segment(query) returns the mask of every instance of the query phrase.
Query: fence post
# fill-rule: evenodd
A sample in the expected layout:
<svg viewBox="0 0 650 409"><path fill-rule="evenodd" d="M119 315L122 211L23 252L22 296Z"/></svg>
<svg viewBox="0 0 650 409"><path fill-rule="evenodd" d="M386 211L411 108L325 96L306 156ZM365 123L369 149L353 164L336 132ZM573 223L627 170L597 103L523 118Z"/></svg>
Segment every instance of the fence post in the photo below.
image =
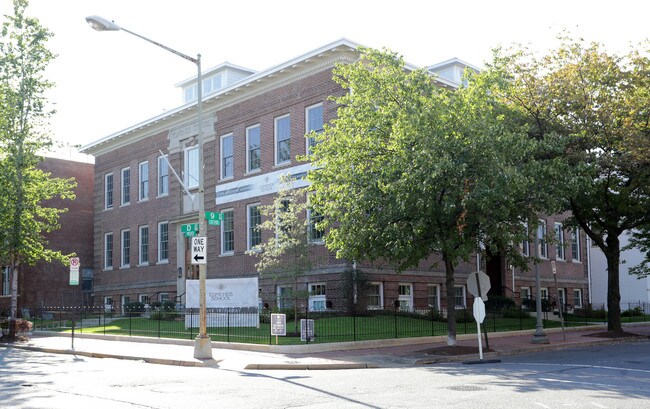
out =
<svg viewBox="0 0 650 409"><path fill-rule="evenodd" d="M397 301L394 307L394 324L395 338L398 338L397 319L397 312L399 307Z"/></svg>
<svg viewBox="0 0 650 409"><path fill-rule="evenodd" d="M129 337L133 336L132 335L132 313L130 310L129 315Z"/></svg>
<svg viewBox="0 0 650 409"><path fill-rule="evenodd" d="M230 342L230 307L228 307L226 311L227 311L227 342Z"/></svg>
<svg viewBox="0 0 650 409"><path fill-rule="evenodd" d="M162 308L159 310L158 317L158 337L160 340L161 336L161 323L163 315Z"/></svg>

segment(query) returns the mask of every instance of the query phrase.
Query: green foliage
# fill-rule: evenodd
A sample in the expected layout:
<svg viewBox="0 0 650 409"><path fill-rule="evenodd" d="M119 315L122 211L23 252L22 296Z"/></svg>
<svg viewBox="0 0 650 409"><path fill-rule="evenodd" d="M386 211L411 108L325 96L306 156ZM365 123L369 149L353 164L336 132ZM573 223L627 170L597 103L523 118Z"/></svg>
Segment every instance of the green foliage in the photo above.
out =
<svg viewBox="0 0 650 409"><path fill-rule="evenodd" d="M621 314L622 317L627 317L642 316L644 315L644 311L642 307L638 306L637 307L631 308L624 311Z"/></svg>
<svg viewBox="0 0 650 409"><path fill-rule="evenodd" d="M516 304L514 299L504 296L490 295L487 302L485 302L485 306L486 310L493 311L497 311L503 308L516 307Z"/></svg>
<svg viewBox="0 0 650 409"><path fill-rule="evenodd" d="M57 179L37 168L41 155L49 149L52 143L45 130L51 112L46 110L44 92L53 85L43 77L43 72L54 56L45 46L52 34L40 25L37 19L24 16L27 0L14 0L13 15L5 15L0 34L0 264L11 267L11 316L15 318L17 310L17 291L19 267L23 265L34 265L38 260L66 262L70 256L51 250L44 235L58 228L58 216L68 209L49 207L46 202L53 198L74 199L75 182L71 179Z"/></svg>
<svg viewBox="0 0 650 409"><path fill-rule="evenodd" d="M602 45L569 38L560 37L561 45L540 58L524 48L495 53L494 68L502 71L511 84L504 89L503 100L514 110L520 113L522 122L527 124L531 138L557 145L562 150L549 153L568 165L567 172L569 189L562 192L563 208L572 212L568 223L582 228L591 239L606 255L608 267L608 329L621 331L619 278L620 250L619 235L628 230L635 231L640 241L650 233L650 158L649 150L650 120L650 51L647 43L640 49L633 49L626 55L621 56L605 51ZM633 271L644 274L647 270L647 262Z"/></svg>
<svg viewBox="0 0 650 409"><path fill-rule="evenodd" d="M538 141L528 138L514 111L510 110L497 98L504 83L497 69L478 74L466 74L467 85L455 90L443 89L426 70L407 71L402 59L393 53L364 49L358 63L339 65L335 71L335 80L345 89L353 89L351 93L335 99L340 106L337 118L319 134L308 135L318 141L311 156L316 169L308 174L314 193L312 200L314 208L325 217L325 225L331 228L325 239L327 246L341 258L352 260L383 260L392 264L398 271L417 266L435 252L442 254L447 278L447 300L454 301L453 277L456 264L471 257L483 242L495 253L504 252L513 265L525 266L527 262L512 243L519 243L525 236L524 220L537 218L537 212L552 206L551 187L539 178L552 173L537 159L545 148ZM454 309L452 304L449 309L450 336L455 338Z"/></svg>
<svg viewBox="0 0 650 409"><path fill-rule="evenodd" d="M137 301L134 302L124 303L124 310L129 313L138 313L143 312L145 311L145 307L144 303Z"/></svg>

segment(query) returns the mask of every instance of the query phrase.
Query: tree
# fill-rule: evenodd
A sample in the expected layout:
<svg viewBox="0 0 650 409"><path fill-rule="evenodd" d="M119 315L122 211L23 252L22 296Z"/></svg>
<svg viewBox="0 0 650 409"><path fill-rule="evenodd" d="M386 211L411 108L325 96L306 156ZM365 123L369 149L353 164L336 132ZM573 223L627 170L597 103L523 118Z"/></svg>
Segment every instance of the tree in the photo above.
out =
<svg viewBox="0 0 650 409"><path fill-rule="evenodd" d="M11 318L15 320L17 313L18 275L21 266L35 264L38 260L67 262L67 256L48 248L48 243L44 235L59 227L58 216L67 209L45 207L44 202L55 197L74 199L74 180L54 178L37 168L41 154L51 146L51 140L43 130L51 113L45 109L44 91L53 85L43 78L43 71L54 55L44 46L51 34L34 19L24 15L28 3L24 0L14 0L14 15L5 15L0 40L0 159L0 263L9 267L11 274Z"/></svg>
<svg viewBox="0 0 650 409"><path fill-rule="evenodd" d="M444 263L448 309L448 345L455 345L456 337L454 273L459 261L466 260L479 249L480 242L506 254L517 266L525 263L514 243L519 243L525 235L524 220L535 220L537 212L546 201L541 194L549 189L534 189L537 178L535 155L539 142L529 139L516 122L509 119L492 89L502 84L495 70L466 78L468 85L453 91L439 87L432 76L424 70L406 71L403 60L392 52L363 49L360 60L353 64L337 66L334 79L350 93L335 100L339 104L338 117L319 135L313 135L319 142L315 147L312 157L315 168L308 176L314 190L312 204L325 218L325 223L331 227L325 243L342 258L357 260L383 260L392 264L398 272L417 265L438 252Z"/></svg>
<svg viewBox="0 0 650 409"><path fill-rule="evenodd" d="M531 137L540 140L561 139L565 148L561 154L570 166L570 175L576 183L564 198L564 209L572 212L571 223L581 227L606 256L608 276L608 331L621 331L619 274L620 252L619 236L626 231L648 232L647 228L650 224L650 157L647 150L650 133L650 64L647 53L634 50L622 57L605 51L601 45L562 37L560 47L539 58L524 47L507 52L497 51L493 64L507 72L512 84L505 96L505 101L514 109L519 110L528 123Z"/></svg>
<svg viewBox="0 0 650 409"><path fill-rule="evenodd" d="M290 283L292 287L290 292L282 295L291 299L294 312L294 318L295 332L298 332L298 301L309 296L308 291L299 289L299 281L304 274L312 269L313 265L310 246L310 240L316 233L316 228L307 217L308 204L306 200L307 191L303 188L294 188L290 176L286 175L281 178L282 187L274 199L273 204L260 207L261 214L266 218L258 227L260 231L270 232L268 239L256 248L247 252L259 258L256 268L261 275L267 275L273 278L275 282Z"/></svg>

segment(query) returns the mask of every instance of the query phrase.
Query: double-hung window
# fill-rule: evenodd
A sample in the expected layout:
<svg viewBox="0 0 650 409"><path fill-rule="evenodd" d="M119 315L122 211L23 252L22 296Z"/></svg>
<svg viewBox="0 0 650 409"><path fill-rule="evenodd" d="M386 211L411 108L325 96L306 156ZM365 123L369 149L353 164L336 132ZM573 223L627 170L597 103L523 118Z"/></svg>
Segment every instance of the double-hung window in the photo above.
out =
<svg viewBox="0 0 650 409"><path fill-rule="evenodd" d="M149 261L149 226L139 226L139 265L147 265Z"/></svg>
<svg viewBox="0 0 650 409"><path fill-rule="evenodd" d="M371 282L367 288L367 309L383 309L383 283L379 282Z"/></svg>
<svg viewBox="0 0 650 409"><path fill-rule="evenodd" d="M547 226L545 220L539 220L539 225L537 230L538 242L538 256L544 258L548 258L548 246L546 241L547 231Z"/></svg>
<svg viewBox="0 0 650 409"><path fill-rule="evenodd" d="M196 146L185 150L184 173L184 182L187 188L190 189L195 188L199 186L199 150Z"/></svg>
<svg viewBox="0 0 650 409"><path fill-rule="evenodd" d="M573 303L575 308L581 308L582 306L582 289L574 289L573 292L574 298Z"/></svg>
<svg viewBox="0 0 650 409"><path fill-rule="evenodd" d="M556 222L554 226L555 231L556 247L556 258L560 260L564 260L565 258L564 240L563 227L562 223L558 223Z"/></svg>
<svg viewBox="0 0 650 409"><path fill-rule="evenodd" d="M158 187L158 196L163 196L168 195L169 189L169 168L167 160L168 158L166 154L162 156L158 157L158 177L157 181Z"/></svg>
<svg viewBox="0 0 650 409"><path fill-rule="evenodd" d="M531 255L530 254L530 244L528 239L529 235L529 229L528 222L524 222L524 233L526 237L526 238L522 240L521 247L522 251L522 255L527 256Z"/></svg>
<svg viewBox="0 0 650 409"><path fill-rule="evenodd" d="M305 113L306 134L310 134L312 131L320 134L323 130L323 105L324 104L320 103L306 108ZM309 154L311 153L311 149L316 143L316 139L312 137L305 138L307 144L306 149L306 153Z"/></svg>
<svg viewBox="0 0 650 409"><path fill-rule="evenodd" d="M571 242L572 260L577 262L581 262L580 251L580 232L578 228L577 227L572 229L571 234Z"/></svg>
<svg viewBox="0 0 650 409"><path fill-rule="evenodd" d="M121 268L125 268L130 266L130 230L121 230L121 239L122 245L121 250Z"/></svg>
<svg viewBox="0 0 650 409"><path fill-rule="evenodd" d="M105 209L113 209L113 173L107 173L104 178L104 199Z"/></svg>
<svg viewBox="0 0 650 409"><path fill-rule="evenodd" d="M169 261L169 226L168 222L160 222L158 225L158 263L165 263Z"/></svg>
<svg viewBox="0 0 650 409"><path fill-rule="evenodd" d="M432 285L428 285L428 304L429 308L434 309L439 311L440 309L440 287L437 283Z"/></svg>
<svg viewBox="0 0 650 409"><path fill-rule="evenodd" d="M455 302L455 308L458 309L462 309L466 308L466 291L465 286L455 286L455 298L454 296Z"/></svg>
<svg viewBox="0 0 650 409"><path fill-rule="evenodd" d="M143 162L139 164L139 201L143 201L148 199L149 193L149 169L148 162Z"/></svg>
<svg viewBox="0 0 650 409"><path fill-rule="evenodd" d="M261 165L261 156L260 133L260 124L246 128L247 150L247 172L255 171L260 169Z"/></svg>
<svg viewBox="0 0 650 409"><path fill-rule="evenodd" d="M113 269L113 233L106 233L104 236L104 269Z"/></svg>
<svg viewBox="0 0 650 409"><path fill-rule="evenodd" d="M262 242L261 237L261 232L259 226L261 223L261 213L260 209L259 204L252 204L247 206L248 234L248 250L252 250L258 247Z"/></svg>
<svg viewBox="0 0 650 409"><path fill-rule="evenodd" d="M413 285L410 283L399 283L398 288L398 301L399 309L403 311L413 311Z"/></svg>
<svg viewBox="0 0 650 409"><path fill-rule="evenodd" d="M291 158L290 143L290 133L291 123L289 114L275 119L275 135L276 157L276 165L290 162Z"/></svg>
<svg viewBox="0 0 650 409"><path fill-rule="evenodd" d="M130 168L125 168L121 170L121 184L122 188L121 205L128 205L130 202Z"/></svg>
<svg viewBox="0 0 650 409"><path fill-rule="evenodd" d="M234 254L234 214L233 210L223 210L223 220L221 224L221 241L222 245L221 254Z"/></svg>
<svg viewBox="0 0 650 409"><path fill-rule="evenodd" d="M229 134L221 137L221 179L233 178L234 155L233 148L233 134Z"/></svg>

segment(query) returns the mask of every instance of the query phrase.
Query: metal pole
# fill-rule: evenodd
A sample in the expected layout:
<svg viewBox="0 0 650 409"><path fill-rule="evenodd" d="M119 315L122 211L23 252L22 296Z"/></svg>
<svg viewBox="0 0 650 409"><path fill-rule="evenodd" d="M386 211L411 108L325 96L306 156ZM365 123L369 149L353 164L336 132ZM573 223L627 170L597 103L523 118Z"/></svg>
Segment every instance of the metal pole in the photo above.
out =
<svg viewBox="0 0 650 409"><path fill-rule="evenodd" d="M535 274L536 276L536 330L530 343L541 344L547 344L550 342L546 336L543 329L542 312L541 287L540 269L538 261L539 253L539 226L534 236Z"/></svg>

